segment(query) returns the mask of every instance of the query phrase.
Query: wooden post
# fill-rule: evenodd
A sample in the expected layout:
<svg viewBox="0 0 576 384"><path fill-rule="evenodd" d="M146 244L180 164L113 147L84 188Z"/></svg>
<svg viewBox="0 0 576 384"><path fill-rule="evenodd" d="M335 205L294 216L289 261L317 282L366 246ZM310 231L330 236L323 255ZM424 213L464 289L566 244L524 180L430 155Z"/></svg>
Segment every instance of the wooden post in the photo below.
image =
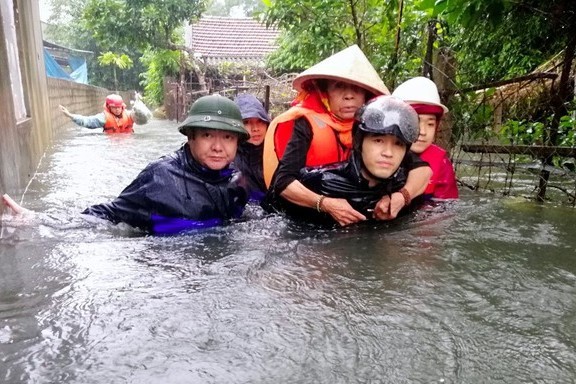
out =
<svg viewBox="0 0 576 384"><path fill-rule="evenodd" d="M454 54L447 48L441 48L437 54L436 65L434 68L434 81L436 84L443 104L447 105L449 101L450 96L454 94L454 89L456 68ZM443 118L435 139L435 142L440 146L450 152L454 143L452 138L453 126L452 114L448 113Z"/></svg>
<svg viewBox="0 0 576 384"><path fill-rule="evenodd" d="M427 25L428 37L426 46L426 50L422 72L422 76L430 78L433 81L435 77L433 71L433 48L436 37L437 32L436 27L437 20L433 19L433 20L428 21Z"/></svg>
<svg viewBox="0 0 576 384"><path fill-rule="evenodd" d="M267 85L265 87L265 101L264 105L266 112L269 112L270 104L270 87L271 86Z"/></svg>

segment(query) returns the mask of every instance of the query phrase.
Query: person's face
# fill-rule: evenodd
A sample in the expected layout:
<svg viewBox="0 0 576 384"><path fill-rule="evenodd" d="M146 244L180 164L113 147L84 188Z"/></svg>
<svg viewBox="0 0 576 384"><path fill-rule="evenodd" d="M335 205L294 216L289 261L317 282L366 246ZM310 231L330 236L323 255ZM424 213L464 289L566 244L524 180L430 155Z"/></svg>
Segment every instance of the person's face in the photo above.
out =
<svg viewBox="0 0 576 384"><path fill-rule="evenodd" d="M329 80L327 88L328 101L332 112L341 119L346 120L353 119L356 111L364 104L366 97L366 91L358 86L341 81Z"/></svg>
<svg viewBox="0 0 576 384"><path fill-rule="evenodd" d="M123 108L121 107L109 105L108 107L111 113L115 115L116 116L121 116Z"/></svg>
<svg viewBox="0 0 576 384"><path fill-rule="evenodd" d="M419 114L419 135L417 141L411 146L411 150L415 153L419 154L423 152L434 142L437 124L437 116L430 114Z"/></svg>
<svg viewBox="0 0 576 384"><path fill-rule="evenodd" d="M198 163L207 168L213 170L220 170L226 168L233 160L236 154L238 141L238 135L232 132L212 129L195 128L189 135L188 142L191 154Z"/></svg>
<svg viewBox="0 0 576 384"><path fill-rule="evenodd" d="M250 133L250 139L246 141L254 145L259 145L263 143L265 136L268 124L258 118L250 118L248 119L244 119L243 121L245 129Z"/></svg>
<svg viewBox="0 0 576 384"><path fill-rule="evenodd" d="M380 135L368 134L364 136L361 153L363 162L366 170L375 176L381 179L385 179L391 177L399 167L407 151L407 147L400 139L393 135ZM375 182L375 180L371 179L368 175L364 174L369 180Z"/></svg>

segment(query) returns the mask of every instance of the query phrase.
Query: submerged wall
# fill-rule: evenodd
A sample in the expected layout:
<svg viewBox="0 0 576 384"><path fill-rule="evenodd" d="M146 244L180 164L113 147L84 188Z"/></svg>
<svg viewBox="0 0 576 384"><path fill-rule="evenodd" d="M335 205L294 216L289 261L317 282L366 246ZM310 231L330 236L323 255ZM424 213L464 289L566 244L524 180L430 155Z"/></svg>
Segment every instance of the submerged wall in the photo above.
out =
<svg viewBox="0 0 576 384"><path fill-rule="evenodd" d="M3 68L0 72L0 105L2 105L0 116L0 134L2 138L0 142L0 193L9 193L17 197L22 193L38 162L45 147L52 137L52 129L48 113L48 96L42 51L42 41L38 6L37 2L10 0L0 8L0 60Z"/></svg>
<svg viewBox="0 0 576 384"><path fill-rule="evenodd" d="M103 108L105 97L112 92L106 89L74 82L66 80L53 78L47 78L51 125L56 133L66 126L71 124L71 120L62 113L59 109L59 105L65 106L71 113L85 115L92 115L101 112ZM134 92L118 92L124 99L129 108L129 99Z"/></svg>
<svg viewBox="0 0 576 384"><path fill-rule="evenodd" d="M44 78L47 85L46 95L41 107L46 109L36 118L31 117L22 122L15 122L15 124L2 124L0 131L4 137L13 138L12 140L1 140L4 145L0 145L3 160L0 166L0 193L7 193L18 198L25 192L25 188L32 177L41 158L54 137L65 128L73 124L70 119L59 110L59 105L65 106L73 113L85 115L92 115L102 111L105 98L112 91L102 88L54 78ZM118 92L128 104L132 92ZM31 110L31 115L35 114Z"/></svg>
<svg viewBox="0 0 576 384"><path fill-rule="evenodd" d="M73 113L90 115L101 111L106 95L111 92L102 88L46 77L43 55L42 33L38 5L37 1L21 0L9 0L0 7L0 162L0 194L7 193L19 200L33 175L42 156L54 137L65 127L73 123L57 109L60 104L64 105ZM130 92L120 92L128 104ZM16 55L18 63L10 65L9 61L13 63ZM0 213L5 209L0 202Z"/></svg>

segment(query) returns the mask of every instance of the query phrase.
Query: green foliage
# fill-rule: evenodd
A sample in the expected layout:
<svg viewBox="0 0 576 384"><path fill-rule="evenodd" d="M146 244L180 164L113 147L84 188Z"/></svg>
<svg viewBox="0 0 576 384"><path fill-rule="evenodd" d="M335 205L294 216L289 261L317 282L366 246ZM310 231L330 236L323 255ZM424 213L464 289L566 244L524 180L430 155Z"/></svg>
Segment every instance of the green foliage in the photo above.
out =
<svg viewBox="0 0 576 384"><path fill-rule="evenodd" d="M105 52L98 57L99 62L101 65L117 67L121 69L126 69L132 67L133 63L131 58L125 54L118 54L111 52Z"/></svg>
<svg viewBox="0 0 576 384"><path fill-rule="evenodd" d="M559 145L564 146L568 146L572 147L576 146L576 110L574 110L569 112L569 114L561 117L559 126L558 131L560 140L559 141Z"/></svg>
<svg viewBox="0 0 576 384"><path fill-rule="evenodd" d="M106 52L102 54L98 57L99 63L104 66L113 66L114 81L114 85L116 90L118 89L118 85L116 67L120 69L127 69L133 66L133 62L130 57L125 54L116 54L112 52Z"/></svg>
<svg viewBox="0 0 576 384"><path fill-rule="evenodd" d="M504 125L499 136L504 143L511 144L533 145L531 144L545 145L547 138L547 130L551 123L552 117L548 116L544 122L520 120L508 120ZM576 146L576 110L571 110L568 114L560 117L560 123L558 129L558 146Z"/></svg>
<svg viewBox="0 0 576 384"><path fill-rule="evenodd" d="M545 127L543 123L539 122L508 120L503 126L499 134L499 137L502 142L506 144L519 145L529 145L535 143L542 144L544 140L544 131Z"/></svg>
<svg viewBox="0 0 576 384"><path fill-rule="evenodd" d="M200 0L165 0L161 1L149 0L88 0L82 19L86 29L91 30L95 39L104 47L108 47L112 50L132 49L163 48L171 48L173 33L183 22L192 20L199 17L204 7L204 2Z"/></svg>
<svg viewBox="0 0 576 384"><path fill-rule="evenodd" d="M92 31L92 35L99 45L107 49L117 51L134 51L147 52L143 65L151 65L145 74L141 76L146 92L151 92L150 99L158 102L162 100L163 78L171 73L173 56L165 52L177 50L182 43L182 24L198 18L205 5L203 0L165 0L161 1L149 0L88 0L82 18L82 23L86 29ZM177 63L185 64L180 59L180 54L176 53L178 57ZM163 69L168 72L162 74Z"/></svg>
<svg viewBox="0 0 576 384"><path fill-rule="evenodd" d="M166 50L147 50L141 58L142 63L146 66L147 70L141 76L146 96L146 101L158 104L162 104L164 96L163 82L165 76L174 76L179 73L180 63L182 54L180 51Z"/></svg>
<svg viewBox="0 0 576 384"><path fill-rule="evenodd" d="M205 15L218 16L232 16L241 12L245 16L252 16L259 12L263 11L264 7L264 3L260 0L211 0L207 2Z"/></svg>
<svg viewBox="0 0 576 384"><path fill-rule="evenodd" d="M358 44L369 59L382 59L382 40L390 41L388 51L390 53L393 41L394 10L397 5L397 1L383 2L376 0L368 0L364 2L353 2L342 0L283 0L281 1L272 1L262 16L267 25L275 25L285 32L280 42L280 49L269 58L269 65L278 73L298 71L308 67L338 51L352 44ZM384 66L383 63L377 63L376 67Z"/></svg>
<svg viewBox="0 0 576 384"><path fill-rule="evenodd" d="M131 89L139 90L138 75L144 70L138 59L140 55L139 51L129 50L120 50L113 46L113 51L128 55L133 62L133 66L120 72L117 78L117 87L115 81L113 71L100 66L96 58L109 49L104 49L92 36L90 29L86 29L84 23L78 21L82 19L86 0L50 0L51 15L44 33L45 40L70 48L92 52L93 54L87 55L88 79L90 84L110 89L117 88L126 90Z"/></svg>
<svg viewBox="0 0 576 384"><path fill-rule="evenodd" d="M574 12L565 12L573 0L550 0L546 2L530 0L436 0L428 12L445 20L451 27L453 33L444 36L448 45L456 52L459 65L459 82L462 86L480 84L520 75L531 71L538 65L564 48L570 35L568 25L576 21ZM417 5L424 9L433 3L429 0L423 0Z"/></svg>
<svg viewBox="0 0 576 384"><path fill-rule="evenodd" d="M346 46L341 44L339 39L334 36L328 36L320 43L316 41L310 36L296 36L291 32L286 32L280 39L280 48L269 56L267 66L277 73L298 72L302 71L319 61L344 48Z"/></svg>
<svg viewBox="0 0 576 384"><path fill-rule="evenodd" d="M276 25L284 31L280 41L280 49L270 56L267 64L278 73L301 71L341 49L355 43L359 45L387 84L392 88L401 81L422 73L423 62L429 33L427 24L432 21L436 24L435 49L449 45L456 50L462 76L461 83L475 83L492 78L501 78L511 73L524 73L542 60L542 54L537 54L538 44L534 39L533 50L527 50L522 37L517 32L524 28L520 23L504 19L511 5L502 6L503 0L480 1L476 0L437 1L429 0L405 0L401 20L397 1L382 2L370 0L362 3L339 0L284 0L268 2L269 6L262 16L268 25ZM488 40L486 31L491 31L504 20L518 30L513 34L502 25ZM400 37L398 51L395 46L397 33ZM502 41L510 42L502 50ZM530 36L537 38L539 32L535 31ZM510 35L519 37L511 40ZM483 21L487 14L489 20Z"/></svg>
<svg viewBox="0 0 576 384"><path fill-rule="evenodd" d="M133 64L131 67L116 72L117 88L123 90L142 90L142 89L139 83L139 74L146 70L140 61L141 53L137 51L135 52L121 52L129 57ZM116 88L114 76L114 71L107 66L100 65L99 60L91 60L88 62L89 72L89 79L91 84L105 88L110 89ZM97 57L101 55L100 49L95 42L92 49Z"/></svg>

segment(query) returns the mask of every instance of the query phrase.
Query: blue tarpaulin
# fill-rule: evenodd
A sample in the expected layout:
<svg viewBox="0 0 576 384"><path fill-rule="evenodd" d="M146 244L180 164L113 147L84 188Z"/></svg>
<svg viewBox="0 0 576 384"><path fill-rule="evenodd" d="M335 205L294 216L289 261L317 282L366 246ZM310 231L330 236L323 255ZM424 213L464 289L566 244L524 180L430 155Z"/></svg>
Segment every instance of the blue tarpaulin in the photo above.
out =
<svg viewBox="0 0 576 384"><path fill-rule="evenodd" d="M47 76L57 78L64 79L81 83L86 84L88 83L87 76L87 67L85 59L80 57L70 57L69 62L71 67L74 71L69 75L48 52L46 48L43 48L46 72Z"/></svg>
<svg viewBox="0 0 576 384"><path fill-rule="evenodd" d="M87 65L85 61L81 64L81 65L74 70L70 75L75 82L86 84L88 83L87 74Z"/></svg>

